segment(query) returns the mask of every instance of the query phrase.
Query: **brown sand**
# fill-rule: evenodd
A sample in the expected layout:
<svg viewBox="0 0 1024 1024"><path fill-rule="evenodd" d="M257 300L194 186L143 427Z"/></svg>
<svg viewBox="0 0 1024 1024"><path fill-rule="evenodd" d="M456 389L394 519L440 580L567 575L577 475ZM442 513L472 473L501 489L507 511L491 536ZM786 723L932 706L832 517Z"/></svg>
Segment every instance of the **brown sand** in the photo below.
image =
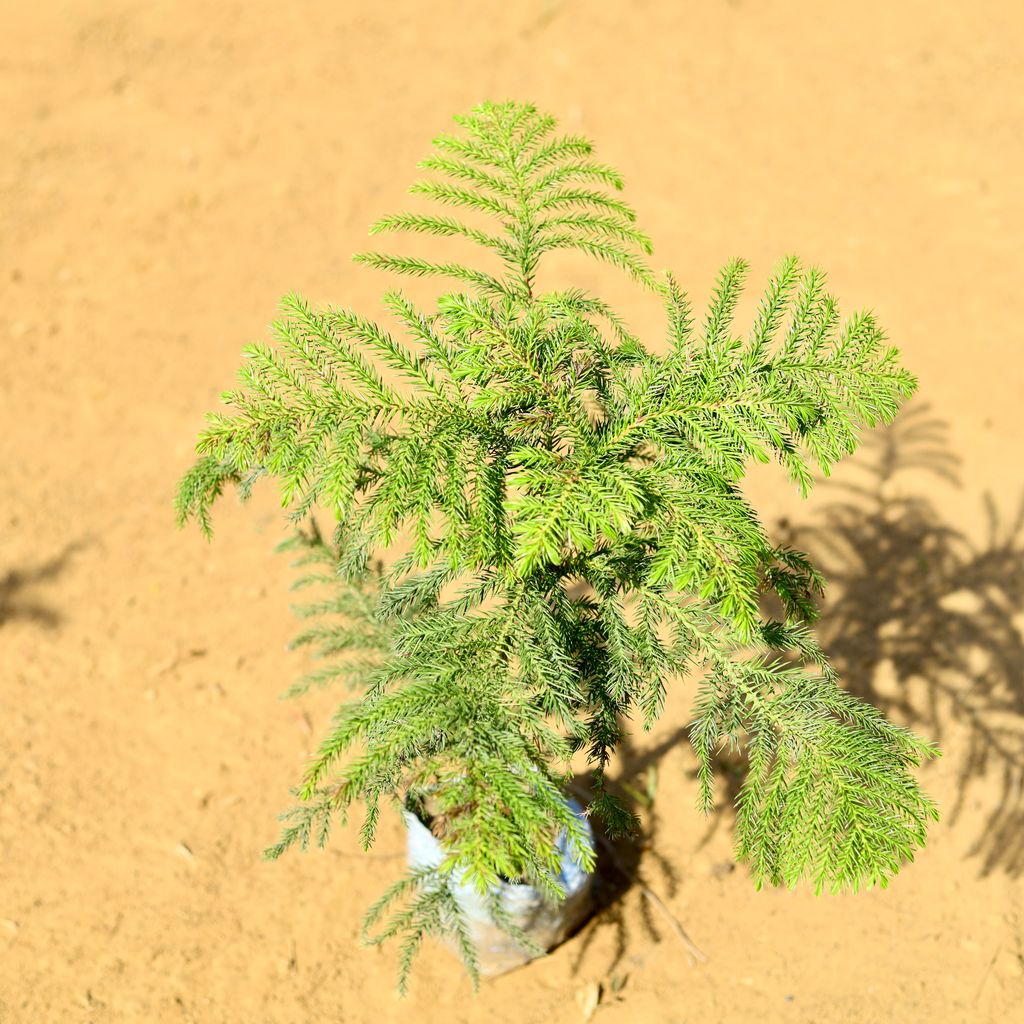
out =
<svg viewBox="0 0 1024 1024"><path fill-rule="evenodd" d="M237 3L6 2L0 12L0 340L0 1022L76 1022L579 1021L590 985L604 986L597 1021L937 1022L1015 1020L1024 999L1021 887L1022 638L1020 544L986 534L982 495L991 491L1004 534L1020 496L1024 78L1024 8L1008 2L630 2ZM924 772L946 815L927 849L887 891L837 898L753 890L742 869L730 871L729 812L707 824L693 812L693 758L679 738L691 697L677 692L657 732L638 736L621 770L626 781L656 760L659 786L641 872L709 956L697 967L638 889L546 961L488 984L477 999L447 953L428 949L406 1003L393 995L393 951L361 951L355 942L361 910L401 868L401 829L390 821L370 859L343 833L328 851L259 862L305 757L326 723L333 696L282 704L276 697L303 666L284 646L293 633L286 559L270 551L285 529L268 490L245 509L225 500L214 545L173 529L170 502L204 412L231 382L243 343L263 337L279 294L292 289L376 314L386 279L347 262L376 216L405 207L404 189L448 116L486 98L530 98L598 140L601 157L621 167L657 254L703 301L719 262L743 253L761 278L785 250L825 264L847 309L871 303L921 379L921 418L947 422L923 468L872 478L869 451L803 505L773 475L757 475L750 488L771 523L786 516L837 577L824 630L850 682L944 744L947 755ZM660 338L658 313L613 276L573 262L577 282L625 301L635 327ZM905 454L922 448L904 429L882 438ZM941 453L961 459L959 488L942 476Z"/></svg>

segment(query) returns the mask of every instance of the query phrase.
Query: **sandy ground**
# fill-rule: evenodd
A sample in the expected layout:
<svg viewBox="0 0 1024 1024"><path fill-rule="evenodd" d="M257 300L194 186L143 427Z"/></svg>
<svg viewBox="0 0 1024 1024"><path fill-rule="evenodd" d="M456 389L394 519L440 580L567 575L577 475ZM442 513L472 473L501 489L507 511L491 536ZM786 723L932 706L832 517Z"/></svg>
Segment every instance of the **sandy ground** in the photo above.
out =
<svg viewBox="0 0 1024 1024"><path fill-rule="evenodd" d="M4 2L0 11L0 772L0 1020L5 1024L140 1022L571 1022L583 1019L577 996L602 985L598 1022L937 1022L1010 1020L1024 997L1021 778L1024 749L1024 559L1013 526L1020 495L1024 92L1024 8L1008 2L880 2L376 3ZM262 338L279 296L292 289L376 314L387 280L347 261L376 217L407 206L403 193L433 135L481 98L530 98L598 141L601 157L619 166L664 265L703 300L720 261L745 254L762 277L786 250L825 264L845 308L873 305L922 382L917 410L802 504L769 473L749 486L769 521L804 538L834 578L824 633L851 685L944 744L947 755L924 773L945 814L927 851L885 892L838 898L753 890L742 869L731 871L729 810L706 823L693 812L693 758L680 739L690 695L677 692L658 731L637 737L620 770L627 783L657 765L658 787L640 871L709 957L697 966L637 887L548 960L488 984L474 1002L459 968L442 950L427 951L407 1002L393 995L393 952L357 948L361 910L401 867L402 833L391 821L371 859L345 834L326 852L259 861L294 782L332 707L330 694L292 704L276 698L304 664L284 647L293 633L286 559L271 552L285 530L271 493L222 506L214 545L172 526L171 497L204 412L231 382L243 343ZM658 313L615 279L581 263L575 281L623 302L635 328L660 338Z"/></svg>

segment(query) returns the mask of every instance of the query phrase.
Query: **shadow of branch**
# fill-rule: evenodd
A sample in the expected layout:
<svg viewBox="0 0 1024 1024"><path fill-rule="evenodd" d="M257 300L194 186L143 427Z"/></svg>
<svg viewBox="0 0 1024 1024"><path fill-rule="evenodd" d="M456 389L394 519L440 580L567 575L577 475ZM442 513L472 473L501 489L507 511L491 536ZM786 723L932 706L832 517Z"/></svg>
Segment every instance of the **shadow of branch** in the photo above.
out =
<svg viewBox="0 0 1024 1024"><path fill-rule="evenodd" d="M74 555L89 544L87 540L79 540L67 544L57 555L33 567L12 569L0 578L0 625L19 619L26 620L47 629L56 629L63 620L63 615L56 609L30 596L30 592L33 587L53 581L65 571Z"/></svg>
<svg viewBox="0 0 1024 1024"><path fill-rule="evenodd" d="M987 496L988 533L981 543L975 543L945 519L936 499L906 486L904 473L915 469L958 485L957 460L948 450L947 425L921 406L909 410L891 426L866 437L863 453L855 461L865 475L864 484L823 484L844 496L825 507L815 521L799 527L782 524L790 542L807 551L828 580L828 596L817 628L821 641L849 690L940 745L956 728L957 747L947 752L958 764L956 796L948 818L954 823L961 815L974 786L983 779L998 780L1000 798L970 852L981 859L982 874L1002 870L1017 878L1024 870L1024 645L1020 626L1024 595L1024 503L1005 521Z"/></svg>
<svg viewBox="0 0 1024 1024"><path fill-rule="evenodd" d="M606 779L606 785L641 812L641 827L639 836L613 838L603 833L598 822L593 822L598 842L595 895L596 913L583 929L574 960L574 970L579 970L599 934L612 931L612 954L604 972L610 976L621 967L638 929L649 942L658 943L671 932L680 943L691 964L706 960L704 953L695 945L661 897L673 898L679 890L680 877L673 863L659 851L657 840L660 821L656 803L656 766L664 755L685 738L686 729L678 729L653 748L638 750L626 736L619 751L621 768L615 779ZM590 772L576 777L573 788L586 800L593 795L593 780ZM639 896L637 900L628 899L633 892Z"/></svg>

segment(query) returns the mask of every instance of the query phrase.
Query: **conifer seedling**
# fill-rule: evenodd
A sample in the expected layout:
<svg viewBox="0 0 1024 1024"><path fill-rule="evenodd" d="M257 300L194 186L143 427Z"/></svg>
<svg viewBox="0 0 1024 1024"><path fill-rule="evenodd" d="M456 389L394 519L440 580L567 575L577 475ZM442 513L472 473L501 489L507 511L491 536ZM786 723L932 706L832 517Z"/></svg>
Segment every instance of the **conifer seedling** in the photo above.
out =
<svg viewBox="0 0 1024 1024"><path fill-rule="evenodd" d="M409 190L449 210L387 215L370 230L459 238L482 252L480 261L453 263L373 252L354 259L395 275L436 276L456 283L426 311L395 289L383 296L395 332L345 308L315 308L295 294L284 298L271 345L249 345L238 388L222 396L230 411L211 413L177 497L178 521L195 520L209 536L211 506L229 482L246 497L258 477L274 477L295 524L319 508L337 522L332 539L301 531L290 544L333 596L301 610L317 623L299 639L326 658L292 690L342 682L351 689L294 793L298 801L268 857L327 841L331 823L362 807L362 844L371 846L383 805L426 807L441 829L448 858L438 869L409 871L368 911L366 940L400 939L401 986L425 934L453 935L475 980L476 956L450 886L456 876L490 892L499 879L522 880L557 898L555 840L566 832L590 870L593 857L562 794L575 766L591 772L593 795L585 811L611 835L634 832L638 820L605 779L626 730L655 724L668 698L693 702L690 738L699 768L700 811L714 806L714 758L723 747L744 751L749 765L736 802L735 845L756 886L809 884L821 893L885 884L921 844L936 812L912 771L936 750L843 689L811 629L823 580L803 553L774 544L739 486L749 463L776 460L801 493L858 445L862 429L890 422L916 385L869 312L842 320L821 272L786 257L772 275L748 328L733 321L748 265L735 259L721 270L706 312L696 314L674 278L649 269L650 242L621 198L619 173L594 159L587 138L556 133L556 121L531 105L486 103L455 119L462 132L438 137L422 167L434 175ZM540 292L538 272L546 253L576 250L621 269L664 302L668 341L657 355L601 299L574 288ZM768 594L782 611L773 617L761 612Z"/></svg>

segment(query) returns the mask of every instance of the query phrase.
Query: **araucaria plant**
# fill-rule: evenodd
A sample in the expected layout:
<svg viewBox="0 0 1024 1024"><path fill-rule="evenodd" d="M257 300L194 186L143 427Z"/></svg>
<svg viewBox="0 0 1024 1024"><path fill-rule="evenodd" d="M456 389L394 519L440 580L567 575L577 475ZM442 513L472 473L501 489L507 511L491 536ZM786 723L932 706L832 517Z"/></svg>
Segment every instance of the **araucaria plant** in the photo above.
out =
<svg viewBox="0 0 1024 1024"><path fill-rule="evenodd" d="M628 727L650 728L684 678L693 704L690 737L699 767L701 811L713 809L714 757L723 746L745 751L749 766L736 802L736 851L758 886L807 882L819 891L884 885L921 843L935 810L911 770L935 750L844 690L810 629L822 580L803 554L774 544L739 487L748 462L777 460L800 492L856 446L863 427L889 422L916 386L868 312L842 321L820 271L784 258L769 281L748 329L733 322L748 265L736 259L722 269L705 314L695 314L676 280L649 270L650 244L629 206L610 193L623 185L616 170L594 161L586 138L555 134L556 121L528 105L487 103L456 119L464 133L440 136L422 167L439 175L410 189L471 217L416 213L388 215L370 229L462 238L485 251L479 266L368 252L355 260L394 274L435 275L458 283L427 312L394 289L383 302L408 342L349 309L314 308L296 294L284 298L272 346L249 345L239 388L222 396L232 411L212 413L178 497L178 516L210 531L210 506L230 481L246 496L257 477L274 476L296 523L319 507L337 519L332 541L304 533L295 541L336 596L305 611L325 618L302 638L332 658L294 689L342 680L359 694L343 703L299 786L280 841L267 855L326 841L333 820L362 805L362 843L371 846L383 803L419 808L431 818L449 856L439 868L410 871L369 910L368 941L399 935L403 978L425 934L449 933L474 972L477 958L452 888L458 878L490 893L501 879L525 881L558 899L556 838L567 835L589 871L593 855L563 794L573 766L590 773L588 814L611 833L630 832L637 820L605 781L609 764ZM538 270L545 253L575 249L622 269L666 305L667 341L656 354L633 336L610 306L581 290L538 291Z"/></svg>

